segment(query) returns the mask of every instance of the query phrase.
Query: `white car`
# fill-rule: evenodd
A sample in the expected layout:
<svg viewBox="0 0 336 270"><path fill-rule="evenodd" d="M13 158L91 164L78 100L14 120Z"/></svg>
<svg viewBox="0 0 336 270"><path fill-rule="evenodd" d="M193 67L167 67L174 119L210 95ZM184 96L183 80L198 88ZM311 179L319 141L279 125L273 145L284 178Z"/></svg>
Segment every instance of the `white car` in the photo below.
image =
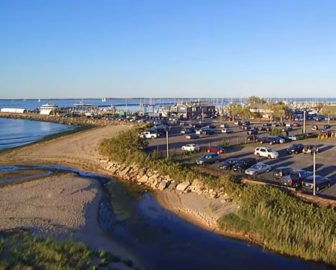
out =
<svg viewBox="0 0 336 270"><path fill-rule="evenodd" d="M264 147L257 147L256 149L255 147L254 155L258 156L259 157L265 157L271 159L275 159L279 157L279 153L278 152L271 149L272 148Z"/></svg>
<svg viewBox="0 0 336 270"><path fill-rule="evenodd" d="M224 133L228 133L226 134L231 133L234 131L230 128L223 128L221 132Z"/></svg>
<svg viewBox="0 0 336 270"><path fill-rule="evenodd" d="M181 150L185 151L190 152L200 151L200 146L196 144L188 144L183 146L182 145Z"/></svg>
<svg viewBox="0 0 336 270"><path fill-rule="evenodd" d="M158 137L157 133L155 133L150 131L146 131L142 133L141 136L143 138L149 139L153 139Z"/></svg>
<svg viewBox="0 0 336 270"><path fill-rule="evenodd" d="M272 170L272 166L269 165L261 162L259 163L258 163L245 170L245 174L250 175L257 175L263 173L268 172Z"/></svg>

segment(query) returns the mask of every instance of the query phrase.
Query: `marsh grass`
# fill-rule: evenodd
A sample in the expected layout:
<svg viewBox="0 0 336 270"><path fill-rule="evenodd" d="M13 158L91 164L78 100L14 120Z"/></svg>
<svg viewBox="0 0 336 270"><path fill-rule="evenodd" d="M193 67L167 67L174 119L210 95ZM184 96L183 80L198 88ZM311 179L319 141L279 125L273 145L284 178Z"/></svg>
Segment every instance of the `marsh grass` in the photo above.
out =
<svg viewBox="0 0 336 270"><path fill-rule="evenodd" d="M100 267L109 265L111 263L116 263L122 261L119 257L104 251L95 252L88 248L84 244L78 243L72 243L71 241L61 242L56 242L50 239L43 239L33 236L26 232L17 232L13 233L7 233L0 236L0 270L15 269L26 270L30 269L39 270L51 270L55 269L70 270L88 270L100 269Z"/></svg>

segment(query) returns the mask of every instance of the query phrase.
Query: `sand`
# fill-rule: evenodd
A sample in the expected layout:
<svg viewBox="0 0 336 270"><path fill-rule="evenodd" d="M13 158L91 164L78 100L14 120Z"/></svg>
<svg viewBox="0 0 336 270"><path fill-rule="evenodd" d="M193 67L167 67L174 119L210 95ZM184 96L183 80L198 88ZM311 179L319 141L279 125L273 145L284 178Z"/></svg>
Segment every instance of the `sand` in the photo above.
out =
<svg viewBox="0 0 336 270"><path fill-rule="evenodd" d="M100 127L67 135L48 141L44 141L31 145L12 150L12 151L0 154L0 165L17 164L58 164L75 167L79 169L96 171L100 168L99 157L97 150L100 142L105 138L109 138L130 127L131 126L121 125L119 126L112 126Z"/></svg>
<svg viewBox="0 0 336 270"><path fill-rule="evenodd" d="M70 237L73 241L82 242L96 250L102 249L108 251L125 259L131 259L136 265L140 265L138 260L101 230L97 221L98 209L101 198L102 192L100 185L97 180L78 177L77 175L70 173L66 173L16 185L0 188L0 230L27 229L33 233L42 236L51 236L58 240L64 240ZM118 269L128 269L125 265L117 263Z"/></svg>
<svg viewBox="0 0 336 270"><path fill-rule="evenodd" d="M168 210L174 212L182 218L203 228L212 231L218 231L218 225L217 221L222 215L226 214L231 213L237 210L237 204L231 201L224 201L220 199L211 198L204 194L198 194L190 192L188 193L179 193L175 191L167 190L163 190L165 191L156 192L155 195L156 198L161 205Z"/></svg>

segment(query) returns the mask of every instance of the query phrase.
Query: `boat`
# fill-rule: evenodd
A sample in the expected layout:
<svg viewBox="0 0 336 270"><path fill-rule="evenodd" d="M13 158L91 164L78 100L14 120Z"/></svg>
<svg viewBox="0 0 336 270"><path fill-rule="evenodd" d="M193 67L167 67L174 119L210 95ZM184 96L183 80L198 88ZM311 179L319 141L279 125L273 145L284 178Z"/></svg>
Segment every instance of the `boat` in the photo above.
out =
<svg viewBox="0 0 336 270"><path fill-rule="evenodd" d="M102 102L106 102L106 98L102 98Z"/></svg>
<svg viewBox="0 0 336 270"><path fill-rule="evenodd" d="M41 102L41 99L38 99L38 102Z"/></svg>
<svg viewBox="0 0 336 270"><path fill-rule="evenodd" d="M47 115L56 114L54 113L58 110L58 106L54 104L52 104L46 103L48 104L43 104L40 108L40 114L43 115Z"/></svg>

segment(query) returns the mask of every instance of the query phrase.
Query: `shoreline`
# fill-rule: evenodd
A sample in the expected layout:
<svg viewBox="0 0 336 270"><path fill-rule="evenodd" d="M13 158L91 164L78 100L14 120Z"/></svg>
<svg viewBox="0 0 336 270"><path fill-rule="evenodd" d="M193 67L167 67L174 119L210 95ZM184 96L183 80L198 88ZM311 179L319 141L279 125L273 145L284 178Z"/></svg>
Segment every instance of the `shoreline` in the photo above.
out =
<svg viewBox="0 0 336 270"><path fill-rule="evenodd" d="M103 139L115 136L120 132L128 129L131 125L117 126L111 126L99 127L81 132L64 136L45 142L36 142L28 146L22 146L18 149L11 150L6 153L0 153L0 165L18 165L51 164L62 165L71 167L86 171L91 171L111 177L123 182L131 182L149 188L159 204L176 215L189 222L197 226L222 236L254 244L262 248L265 248L262 242L258 240L258 236L251 234L232 231L223 231L217 226L209 226L209 223L199 215L195 215L194 209L188 209L188 207L181 208L177 210L175 206L176 201L163 200L163 195L165 191L160 191L159 184L166 181L167 178L161 177L152 172L149 176L149 172L141 172L141 168L117 164L98 155L97 150L98 143ZM192 193L196 196L200 196L197 191L191 192L189 187L179 192L177 188L177 182L171 185L176 196ZM212 191L208 190L200 192L206 194L209 200L213 199L217 197ZM276 254L283 255L275 250L266 249ZM299 257L295 257L305 261L310 261ZM146 179L143 182L144 175ZM171 186L166 189L170 190ZM223 194L218 197L223 197Z"/></svg>

